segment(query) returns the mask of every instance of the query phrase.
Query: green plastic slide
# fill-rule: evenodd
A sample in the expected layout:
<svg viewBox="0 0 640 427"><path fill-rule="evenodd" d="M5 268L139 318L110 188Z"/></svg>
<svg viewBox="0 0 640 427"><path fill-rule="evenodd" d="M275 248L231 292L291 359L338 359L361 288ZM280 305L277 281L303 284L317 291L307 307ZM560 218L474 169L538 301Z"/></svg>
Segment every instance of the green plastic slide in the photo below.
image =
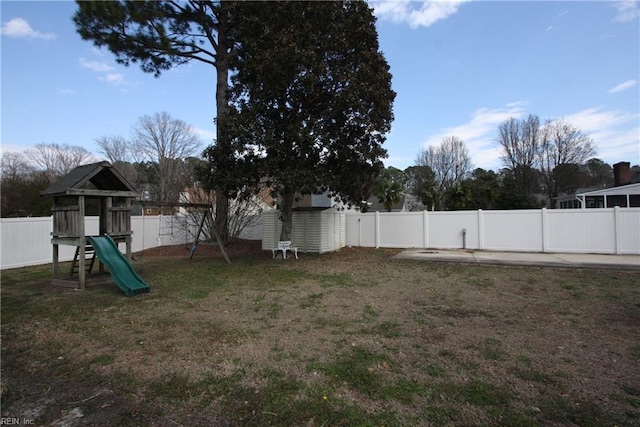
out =
<svg viewBox="0 0 640 427"><path fill-rule="evenodd" d="M94 248L100 262L106 265L114 281L123 292L128 296L134 296L143 293L149 293L150 289L149 285L143 281L120 251L112 238L108 236L103 236L99 237L87 237L87 239Z"/></svg>

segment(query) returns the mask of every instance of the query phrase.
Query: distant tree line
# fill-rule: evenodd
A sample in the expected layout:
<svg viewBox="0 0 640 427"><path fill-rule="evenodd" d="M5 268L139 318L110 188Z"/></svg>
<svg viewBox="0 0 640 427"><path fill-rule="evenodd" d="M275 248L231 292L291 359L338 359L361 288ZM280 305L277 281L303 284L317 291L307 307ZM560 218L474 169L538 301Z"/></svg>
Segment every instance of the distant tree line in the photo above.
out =
<svg viewBox="0 0 640 427"><path fill-rule="evenodd" d="M402 170L391 166L370 177L367 186L388 211L406 194L412 195L414 201L410 208L416 210L515 209L554 207L554 199L562 194L570 194L581 188L601 188L613 185L613 167L597 158L584 158L595 152L591 141L571 125L561 121L552 121L540 127L537 117L531 116L522 120L509 119L499 126L497 140L501 147L503 167L497 171L474 168L464 141L454 136L445 137L439 145L420 150L414 165ZM199 142L190 125L163 112L139 118L133 127L130 140L120 136L104 136L96 139L100 155L110 161L141 194L141 200L169 203L181 201L180 194L187 188L203 188L201 180L211 164L205 158L198 155ZM97 161L84 147L42 143L22 153L8 152L1 156L1 217L50 216L50 200L40 197L40 192L79 165ZM238 193L235 205L242 204L259 191L265 191L266 180L262 180ZM216 204L213 192L201 190L193 195L199 203ZM631 167L632 182L640 182L640 165Z"/></svg>
<svg viewBox="0 0 640 427"><path fill-rule="evenodd" d="M404 195L412 195L413 203L409 205L410 210L454 210L499 209L503 210L520 209L534 209L547 206L553 208L556 204L549 204L544 189L544 178L542 172L535 168L527 171L530 174L532 193L524 194L520 175L524 169L513 170L506 167L496 171L479 168L471 169L461 179L443 187L431 167L414 165L402 170L389 166L376 182L375 195L389 212L393 205L399 202ZM613 171L610 165L597 158L591 158L584 163L563 168L563 182L560 194L570 194L581 188L605 188L613 185ZM636 165L631 168L632 182L640 182L640 167Z"/></svg>
<svg viewBox="0 0 640 427"><path fill-rule="evenodd" d="M132 128L131 139L128 140L121 136L104 136L96 140L100 154L115 166L122 174L141 194L140 199L157 202L178 202L180 194L185 188L195 186L195 169L204 162L198 158L200 143L198 138L191 127L181 120L172 118L168 113L162 112L154 115L141 117ZM13 152L3 153L1 161L2 170L1 177L2 190L1 199L1 217L49 216L51 207L50 200L40 197L40 192L78 166L98 161L95 157L84 148L77 146L41 143L23 153Z"/></svg>
<svg viewBox="0 0 640 427"><path fill-rule="evenodd" d="M480 168L474 169L464 141L454 136L446 136L439 146L430 146L420 151L414 165L403 171L390 167L376 179L375 194L388 210L405 194L414 195L416 202L412 208L417 210L518 209L556 207L555 199L562 194L570 194L581 188L601 188L613 185L613 171L610 165L595 157L596 149L591 139L580 130L564 120L549 120L542 124L537 116L531 115L527 118L519 120L512 118L499 125L496 141L500 148L503 167L497 172ZM632 166L632 182L640 181L640 166Z"/></svg>

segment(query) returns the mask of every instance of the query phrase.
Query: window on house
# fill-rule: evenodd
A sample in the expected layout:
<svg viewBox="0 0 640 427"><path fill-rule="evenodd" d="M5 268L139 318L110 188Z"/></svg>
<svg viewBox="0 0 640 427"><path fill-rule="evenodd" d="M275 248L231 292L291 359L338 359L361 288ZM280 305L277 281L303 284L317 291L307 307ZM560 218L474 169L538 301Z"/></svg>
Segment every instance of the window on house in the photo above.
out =
<svg viewBox="0 0 640 427"><path fill-rule="evenodd" d="M640 207L640 195L630 195L629 198L629 203L630 207Z"/></svg>
<svg viewBox="0 0 640 427"><path fill-rule="evenodd" d="M560 202L560 208L563 209L577 209L581 208L580 203L579 201L574 199L575 200L569 200Z"/></svg>
<svg viewBox="0 0 640 427"><path fill-rule="evenodd" d="M604 196L587 196L585 202L586 208L604 208Z"/></svg>
<svg viewBox="0 0 640 427"><path fill-rule="evenodd" d="M616 206L623 207L627 207L627 200L626 195L616 195L612 196L608 196L607 199L607 207L611 208Z"/></svg>

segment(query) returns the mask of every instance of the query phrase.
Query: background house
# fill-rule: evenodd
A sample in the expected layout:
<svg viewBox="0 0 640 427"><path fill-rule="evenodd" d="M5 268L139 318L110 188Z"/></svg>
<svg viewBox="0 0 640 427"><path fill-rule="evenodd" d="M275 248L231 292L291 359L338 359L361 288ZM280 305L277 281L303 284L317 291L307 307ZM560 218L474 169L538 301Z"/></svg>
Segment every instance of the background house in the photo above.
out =
<svg viewBox="0 0 640 427"><path fill-rule="evenodd" d="M416 196L407 193L403 193L398 201L394 203L390 212L406 212L418 210L424 210L424 206L421 203ZM377 196L371 196L367 202L367 212L389 212L382 201L381 203ZM421 207L422 209L416 209L416 207Z"/></svg>
<svg viewBox="0 0 640 427"><path fill-rule="evenodd" d="M614 177L614 186L607 188L599 188L581 189L577 190L575 194L563 196L557 199L557 204L560 209L578 209L611 208L617 206L622 208L631 207L640 207L640 183L631 183L630 162L620 162L613 165Z"/></svg>

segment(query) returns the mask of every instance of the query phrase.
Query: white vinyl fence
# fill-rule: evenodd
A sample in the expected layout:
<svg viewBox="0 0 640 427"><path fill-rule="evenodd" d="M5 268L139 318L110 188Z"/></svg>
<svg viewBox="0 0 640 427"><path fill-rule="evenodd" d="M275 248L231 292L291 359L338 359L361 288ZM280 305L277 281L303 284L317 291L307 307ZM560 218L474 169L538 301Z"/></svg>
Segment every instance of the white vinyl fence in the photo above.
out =
<svg viewBox="0 0 640 427"><path fill-rule="evenodd" d="M376 213L365 214L349 212L345 213L345 242L347 246L409 248L471 249L501 251L625 254L640 254L640 208L616 208L602 209L481 211ZM0 219L0 269L50 263L52 258L50 235L52 228L52 217L32 218ZM133 252L157 246L192 243L193 237L186 237L184 226L170 216L133 216ZM256 226L243 232L242 239L262 240L262 220ZM88 235L98 234L98 217L88 217L85 225ZM60 260L72 260L76 248L60 245Z"/></svg>
<svg viewBox="0 0 640 427"><path fill-rule="evenodd" d="M43 264L52 262L52 247L51 243L52 217L39 217L35 218L0 218L0 269L4 269ZM190 230L185 230L184 222L177 220L171 216L131 216L133 234L132 241L132 251L136 252L157 246L193 243L194 236L197 231L197 225L190 226ZM240 237L251 240L261 240L262 223L259 217L255 226L244 230ZM86 235L97 235L99 230L99 217L86 217L85 222ZM75 246L60 245L60 261L71 261L75 253Z"/></svg>
<svg viewBox="0 0 640 427"><path fill-rule="evenodd" d="M350 246L403 248L415 248L468 249L502 251L625 254L640 254L640 208L615 208L606 209L536 210L429 212L371 213L346 213L346 244Z"/></svg>

